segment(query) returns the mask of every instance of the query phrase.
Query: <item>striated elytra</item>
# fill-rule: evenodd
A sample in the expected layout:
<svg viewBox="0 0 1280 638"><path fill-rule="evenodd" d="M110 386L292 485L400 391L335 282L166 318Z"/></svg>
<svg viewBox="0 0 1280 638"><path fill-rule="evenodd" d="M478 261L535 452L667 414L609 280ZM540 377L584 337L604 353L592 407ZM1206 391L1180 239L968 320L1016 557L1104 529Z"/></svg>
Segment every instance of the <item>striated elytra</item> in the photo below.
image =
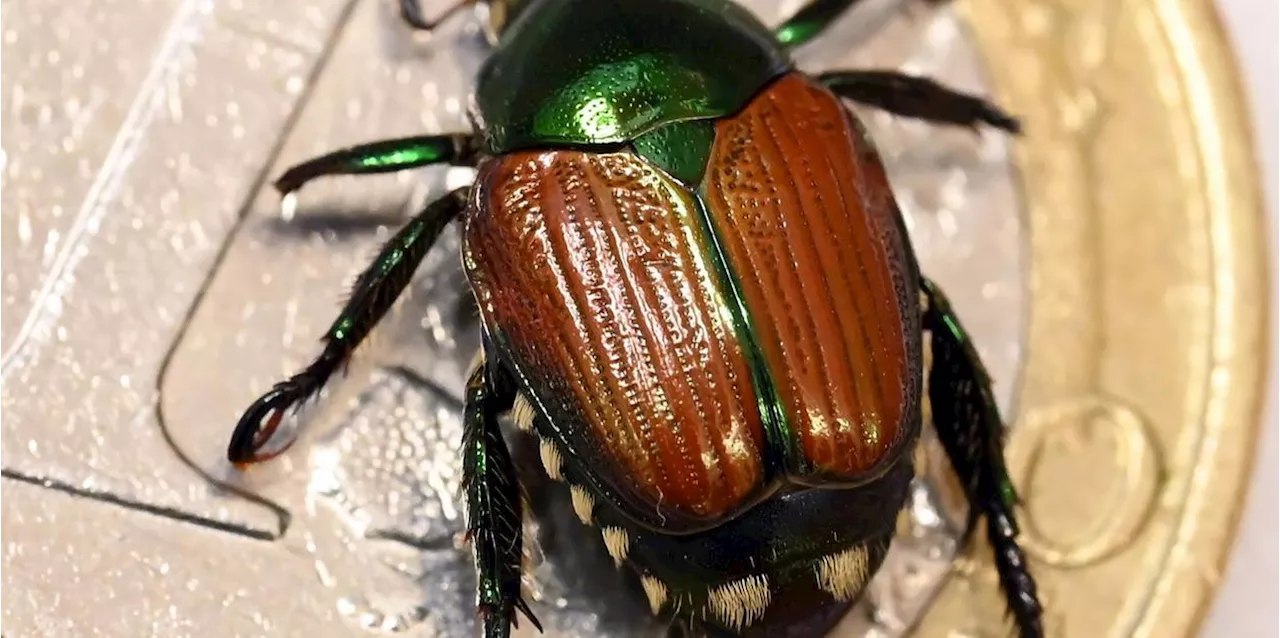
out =
<svg viewBox="0 0 1280 638"><path fill-rule="evenodd" d="M869 137L842 99L935 123L1019 132L1018 122L995 106L923 79L888 71L842 71L811 75L796 70L789 50L814 38L856 0L815 0L774 30L728 0L489 0L493 53L478 75L471 111L475 131L380 141L332 153L290 168L275 184L285 194L320 176L385 172L438 164L476 167L477 182L431 203L393 237L361 277L316 360L248 408L231 439L227 458L242 466L280 453L263 451L286 411L319 392L391 306L447 223L461 219L464 267L480 310L484 344L467 382L462 452L468 532L478 577L477 601L486 636L508 636L518 610L539 626L521 591L521 482L499 426L499 416L510 411L519 427L536 435L548 476L567 485L578 518L597 527L613 560L636 571L654 614L671 616L682 629L714 633L781 635L822 633L835 608L856 598L884 559L913 473L912 459L926 399L939 436L971 503L970 532L983 518L1010 613L1021 636L1043 636L1037 591L1017 542L1016 499L1004 462L1004 428L983 366L943 293L920 272L882 163ZM413 28L432 29L413 0L401 0L402 15Z"/></svg>

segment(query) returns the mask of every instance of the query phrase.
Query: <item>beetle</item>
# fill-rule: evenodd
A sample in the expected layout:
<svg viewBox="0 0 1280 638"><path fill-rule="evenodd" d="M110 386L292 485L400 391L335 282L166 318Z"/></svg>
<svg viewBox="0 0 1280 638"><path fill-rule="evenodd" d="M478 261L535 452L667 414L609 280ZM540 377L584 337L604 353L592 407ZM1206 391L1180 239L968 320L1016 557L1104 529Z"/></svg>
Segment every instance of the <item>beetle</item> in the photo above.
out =
<svg viewBox="0 0 1280 638"><path fill-rule="evenodd" d="M781 604L811 606L854 600L882 563L906 498L925 403L970 504L965 541L984 518L1006 604L1021 636L1042 636L1042 609L1018 539L1017 498L1004 461L1004 429L982 361L943 292L921 273L881 159L861 123L842 100L934 123L1021 133L1020 122L993 104L922 78L881 70L834 71L813 75L796 70L790 51L817 36L856 0L814 0L773 30L730 0L487 0L495 50L480 69L468 111L474 131L379 141L330 153L287 169L274 185L287 198L311 180L327 175L384 173L434 164L477 168L476 182L429 203L384 245L324 338L323 351L304 370L274 386L247 409L230 439L227 458L240 467L280 454L266 449L286 412L316 395L389 309L446 225L461 219L463 266L480 312L482 345L464 388L463 490L485 636L507 636L519 612L542 628L521 594L523 490L498 420L509 412L520 429L536 433L546 474L567 485L578 518L599 528L609 555L637 572L652 611L734 632L749 630ZM431 30L415 0L400 0L402 17L415 29Z"/></svg>

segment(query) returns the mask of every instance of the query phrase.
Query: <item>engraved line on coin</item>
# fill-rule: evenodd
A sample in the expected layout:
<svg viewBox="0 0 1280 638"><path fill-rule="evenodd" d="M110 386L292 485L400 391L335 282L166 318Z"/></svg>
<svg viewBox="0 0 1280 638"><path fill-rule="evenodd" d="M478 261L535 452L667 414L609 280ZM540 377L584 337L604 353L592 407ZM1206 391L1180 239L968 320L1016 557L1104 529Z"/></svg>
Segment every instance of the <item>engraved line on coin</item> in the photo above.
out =
<svg viewBox="0 0 1280 638"><path fill-rule="evenodd" d="M320 54L313 65L291 111L284 120L279 135L270 148L262 169L249 186L246 198L239 207L237 218L228 230L205 278L178 324L173 339L161 359L155 378L156 397L153 410L162 438L180 461L206 480L214 489L228 492L270 510L278 519L277 529L270 540L282 538L292 521L291 512L276 503L232 482L214 475L183 450L166 418L164 408L164 385L171 365L207 295L235 240L249 218L252 205L268 179L268 168L277 161L286 141L293 131L312 95L316 79L328 65L336 42L351 19L357 2L349 0L339 14Z"/></svg>
<svg viewBox="0 0 1280 638"><path fill-rule="evenodd" d="M166 103L165 97L170 86L178 84L175 78L183 72L192 50L201 40L202 31L210 22L198 3L188 1L180 4L164 32L159 49L93 181L51 266L45 273L44 282L32 300L31 309L0 363L0 380L6 380L33 354L30 350L42 346L51 334L51 327L61 315L65 295L74 282L74 274L84 256L90 254L84 245L109 210L108 203L115 199L146 137L145 132Z"/></svg>
<svg viewBox="0 0 1280 638"><path fill-rule="evenodd" d="M1012 473L1016 484L1022 486L1023 496L1029 502L1057 502L1052 496L1030 496L1038 487L1034 478L1043 465L1049 462L1088 463L1088 467L1078 467L1075 476L1115 473L1106 492L1095 496L1092 518L1087 510L1079 512L1084 520L1075 525L1082 540L1075 542L1056 540L1045 533L1047 526L1039 524L1034 507L1024 507L1023 535L1027 552L1044 563L1062 569L1075 569L1098 563L1133 543L1151 519L1158 496L1167 479L1166 462L1155 440L1150 423L1132 407L1115 398L1098 394L1031 410L1010 439ZM1096 445L1101 444L1108 448L1109 455L1099 454ZM1084 456L1078 460L1067 460L1073 451ZM1073 489L1068 486L1052 486L1047 489ZM1110 439L1110 443L1100 443L1099 437Z"/></svg>
<svg viewBox="0 0 1280 638"><path fill-rule="evenodd" d="M272 540L274 535L247 526L210 519L190 513L180 509L155 505L122 497L112 492L91 490L55 479L35 476L6 468L0 470L0 474L3 478L63 493L74 497L88 499L111 504L128 510L142 512L179 522L260 540Z"/></svg>
<svg viewBox="0 0 1280 638"><path fill-rule="evenodd" d="M1214 507L1205 502L1224 493L1210 494L1210 474L1231 475L1232 459L1217 452L1229 417L1227 404L1240 375L1232 375L1231 360L1248 359L1248 330L1239 330L1239 316L1252 314L1258 321L1267 314L1265 300L1241 298L1240 260L1248 260L1244 243L1232 236L1249 216L1259 215L1260 209L1233 211L1245 189L1232 189L1233 168L1224 126L1237 112L1218 101L1223 97L1208 76L1215 74L1204 46L1216 38L1194 33L1197 20L1191 14L1199 7L1215 12L1209 2L1184 3L1149 2L1142 4L1146 26L1159 26L1159 43L1169 48L1166 60L1177 72L1165 74L1175 81L1160 96L1170 110L1179 113L1180 134L1172 137L1183 172L1180 189L1195 217L1211 275L1205 285L1208 298L1202 309L1209 312L1208 352L1198 372L1204 376L1195 389L1199 404L1184 429L1194 451L1178 489L1176 524L1169 537L1146 604L1140 614L1130 614L1124 627L1130 635L1158 636L1152 628L1161 618L1151 611L1184 603L1167 591L1177 584L1194 583L1190 588L1211 590L1196 579L1179 578L1180 572L1220 570L1226 560L1225 541L1218 541L1217 557L1207 558L1214 550L1195 552L1192 539L1232 534L1237 523L1224 516L1217 527L1212 521ZM1200 619L1186 625L1189 631L1204 619L1208 595L1194 601ZM1241 491L1247 488L1247 478L1237 487L1235 508L1241 508ZM1260 420L1254 407L1251 427L1256 431ZM1230 47L1219 30L1216 37L1228 52ZM1158 33L1143 30L1145 37Z"/></svg>

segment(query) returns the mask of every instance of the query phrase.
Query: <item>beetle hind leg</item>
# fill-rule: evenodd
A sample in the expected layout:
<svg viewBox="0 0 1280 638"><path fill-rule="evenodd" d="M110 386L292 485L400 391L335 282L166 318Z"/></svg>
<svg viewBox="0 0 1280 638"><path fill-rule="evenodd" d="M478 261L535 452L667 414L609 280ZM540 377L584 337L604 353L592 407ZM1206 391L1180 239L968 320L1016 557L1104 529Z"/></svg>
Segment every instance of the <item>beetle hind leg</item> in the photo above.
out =
<svg viewBox="0 0 1280 638"><path fill-rule="evenodd" d="M348 301L324 338L324 347L320 355L302 371L278 383L245 411L233 432L227 451L227 460L238 465L264 461L284 450L268 453L260 452L282 421L285 411L306 401L318 393L332 376L342 368L407 286L415 270L449 222L464 210L469 189L462 188L430 203L386 243L373 263L358 278Z"/></svg>
<svg viewBox="0 0 1280 638"><path fill-rule="evenodd" d="M975 349L945 297L931 281L921 278L925 303L924 328L930 335L932 365L928 372L928 391L935 429L969 499L970 514L965 536L967 540L979 517L986 517L987 535L994 553L997 572L1011 614L1022 638L1039 638L1043 636L1042 613L1035 582L1030 573L1025 555L1017 542L1019 531L1014 512L1017 500L1004 460L1004 425L997 408L989 379Z"/></svg>
<svg viewBox="0 0 1280 638"><path fill-rule="evenodd" d="M483 619L483 635L492 638L509 636L512 625L517 625L516 610L522 612L540 632L542 627L521 595L521 576L523 553L522 512L524 505L516 467L503 437L498 418L504 409L510 406L515 396L513 385L496 363L480 361L467 382L462 451L463 457L462 487L467 507L467 537L471 544L478 578L477 605Z"/></svg>
<svg viewBox="0 0 1280 638"><path fill-rule="evenodd" d="M996 105L979 97L962 93L944 86L930 79L894 71L865 70L861 71L834 71L820 74L817 79L833 92L843 98L901 116L939 124L945 124L975 128L980 124L985 124L1016 135L1022 132L1021 122Z"/></svg>

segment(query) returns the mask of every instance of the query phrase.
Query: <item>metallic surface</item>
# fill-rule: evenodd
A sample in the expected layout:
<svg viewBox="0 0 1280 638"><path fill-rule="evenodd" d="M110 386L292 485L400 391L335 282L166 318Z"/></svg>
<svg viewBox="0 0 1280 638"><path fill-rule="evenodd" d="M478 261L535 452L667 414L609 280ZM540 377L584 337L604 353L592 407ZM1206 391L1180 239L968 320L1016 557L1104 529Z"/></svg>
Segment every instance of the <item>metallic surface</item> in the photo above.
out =
<svg viewBox="0 0 1280 638"><path fill-rule="evenodd" d="M1114 2L1026 3L984 0L964 6L984 51L1017 51L989 67L999 96L1043 142L1022 145L1016 155L1029 208L1032 319L1010 466L1026 500L1024 531L1050 614L1045 621L1066 636L1178 636L1194 632L1207 606L1234 532L1258 419L1266 290L1258 179L1241 107L1235 71L1210 2ZM926 617L922 633L983 635L1000 624L991 577L979 552Z"/></svg>
<svg viewBox="0 0 1280 638"><path fill-rule="evenodd" d="M246 477L230 477L220 457L238 413L265 388L312 357L348 282L410 209L472 178L467 170L335 180L308 189L295 219L280 220L277 199L260 184L300 159L366 139L462 129L464 97L484 51L476 21L455 21L430 39L401 30L388 3L315 0L300 4L121 0L87 8L14 0L3 5L4 151L2 238L3 462L4 636L341 636L398 630L418 635L467 635L474 622L469 557L452 543L461 526L457 504L458 397L477 336L451 327L473 326L453 233L423 268L414 297L325 403L303 415L308 435L283 462ZM936 76L965 90L988 88L1029 126L1011 156L1005 141L864 114L904 207L924 271L944 285L981 348L1013 425L1014 467L1026 500L1033 568L1044 583L1051 630L1060 636L1181 636L1195 633L1232 537L1251 456L1258 398L1264 286L1257 180L1233 69L1209 2L968 0L937 14L913 8L882 21L891 0L872 4L799 52L804 69L884 64ZM953 495L939 478L919 485L887 563L844 635L897 636L923 615L922 636L1000 636L1002 610L981 551L953 572ZM649 624L643 599L574 521L569 504L552 500L537 522L541 562L531 580L549 635L630 635ZM801 3L753 0L749 5L773 25ZM214 486L205 473L258 496ZM636 596L605 598L615 585ZM426 2L434 13L453 0Z"/></svg>
<svg viewBox="0 0 1280 638"><path fill-rule="evenodd" d="M1280 44L1272 26L1280 21L1280 4L1257 4L1249 0L1217 0L1222 26L1239 69L1240 104L1237 110L1253 140L1254 163L1261 174L1259 192L1267 222L1261 228L1270 239L1264 261L1270 292L1263 301L1270 309L1270 322L1263 338L1266 366L1261 424L1251 452L1244 453L1240 461L1252 467L1239 513L1238 532L1232 537L1229 559L1216 574L1220 586L1213 592L1213 600L1201 631L1203 636L1266 635L1280 631L1280 608L1270 603L1280 598L1280 499L1280 352L1276 346L1280 322L1276 322L1277 294L1277 257L1280 253L1280 208L1277 204L1280 192Z"/></svg>
<svg viewBox="0 0 1280 638"><path fill-rule="evenodd" d="M717 123L717 138L702 192L720 247L739 286L752 331L783 412L789 442L799 450L789 458L797 475L812 470L830 477L864 480L898 458L904 440L913 440L918 427L921 383L919 289L893 195L878 153L838 98L815 81L800 74L790 74L778 80L740 112Z"/></svg>

